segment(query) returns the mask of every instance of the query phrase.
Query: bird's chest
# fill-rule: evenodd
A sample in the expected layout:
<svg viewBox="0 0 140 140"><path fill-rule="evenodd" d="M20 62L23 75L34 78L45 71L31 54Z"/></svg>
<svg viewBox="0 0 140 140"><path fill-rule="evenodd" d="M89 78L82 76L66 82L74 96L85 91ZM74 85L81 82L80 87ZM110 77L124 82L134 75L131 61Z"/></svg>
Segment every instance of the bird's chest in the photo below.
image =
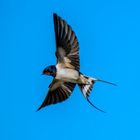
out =
<svg viewBox="0 0 140 140"><path fill-rule="evenodd" d="M58 68L57 71L56 75L56 79L61 79L59 80L66 81L77 80L79 78L79 74L76 70L65 68Z"/></svg>

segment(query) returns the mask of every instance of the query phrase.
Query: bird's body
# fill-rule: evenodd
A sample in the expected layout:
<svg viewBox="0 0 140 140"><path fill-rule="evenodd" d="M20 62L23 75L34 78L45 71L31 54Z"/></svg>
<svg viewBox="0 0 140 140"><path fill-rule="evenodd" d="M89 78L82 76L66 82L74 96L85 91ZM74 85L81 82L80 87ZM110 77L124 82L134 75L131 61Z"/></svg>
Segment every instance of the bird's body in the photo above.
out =
<svg viewBox="0 0 140 140"><path fill-rule="evenodd" d="M91 105L97 109L103 112L103 111L94 106L89 100L88 98L92 89L93 85L96 81L100 81L115 85L116 84L111 83L101 80L83 75L80 71L80 67L79 50L79 44L76 36L74 32L71 27L67 24L68 23L56 14L53 14L54 22L55 33L56 43L56 53L57 63L58 64L49 66L44 69L43 74L52 76L53 77L53 81L52 82L49 86L49 91L44 101L41 105L38 110L48 105L55 104L59 102L61 102L65 100L70 96L74 89L77 83L79 87L84 96Z"/></svg>
<svg viewBox="0 0 140 140"><path fill-rule="evenodd" d="M68 68L64 68L62 67L58 64L59 65L56 65L57 72L56 73L56 77L54 77L58 80L65 81L63 82L68 82L77 83L77 82L79 78L79 72L76 70Z"/></svg>

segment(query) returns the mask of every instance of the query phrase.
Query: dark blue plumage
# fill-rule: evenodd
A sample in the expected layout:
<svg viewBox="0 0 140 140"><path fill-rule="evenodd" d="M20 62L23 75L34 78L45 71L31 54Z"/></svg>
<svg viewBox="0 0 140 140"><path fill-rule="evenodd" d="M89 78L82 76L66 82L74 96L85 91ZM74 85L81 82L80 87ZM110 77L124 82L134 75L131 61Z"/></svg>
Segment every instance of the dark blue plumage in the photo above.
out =
<svg viewBox="0 0 140 140"><path fill-rule="evenodd" d="M56 66L55 65L52 65L48 66L44 69L42 74L44 75L47 74L45 75L50 75L54 77L56 76Z"/></svg>

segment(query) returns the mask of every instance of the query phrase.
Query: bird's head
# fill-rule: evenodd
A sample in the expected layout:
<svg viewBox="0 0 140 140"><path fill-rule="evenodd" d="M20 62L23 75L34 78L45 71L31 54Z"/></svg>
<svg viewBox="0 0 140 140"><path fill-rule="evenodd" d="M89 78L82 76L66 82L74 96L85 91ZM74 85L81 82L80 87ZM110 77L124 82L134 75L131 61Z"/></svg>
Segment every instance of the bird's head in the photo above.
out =
<svg viewBox="0 0 140 140"><path fill-rule="evenodd" d="M55 65L52 65L47 67L43 70L42 74L45 75L50 75L54 77L55 77L56 73L56 69Z"/></svg>

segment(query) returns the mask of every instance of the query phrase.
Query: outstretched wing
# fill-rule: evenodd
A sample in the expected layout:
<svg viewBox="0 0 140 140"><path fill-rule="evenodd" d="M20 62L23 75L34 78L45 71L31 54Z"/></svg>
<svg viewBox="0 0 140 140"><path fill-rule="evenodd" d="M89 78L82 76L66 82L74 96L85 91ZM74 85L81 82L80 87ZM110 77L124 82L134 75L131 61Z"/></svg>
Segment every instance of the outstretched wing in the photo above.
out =
<svg viewBox="0 0 140 140"><path fill-rule="evenodd" d="M64 20L56 14L55 13L53 14L54 22L55 35L56 41L56 51L57 63L64 67L70 68L79 71L80 67L79 58L79 44L76 36L74 32L71 27L67 24L65 20Z"/></svg>
<svg viewBox="0 0 140 140"><path fill-rule="evenodd" d="M57 87L55 87L55 84L59 85L60 84L55 82L50 85L50 89L47 96L46 97L44 101L40 107L39 107L37 111L44 107L48 105L55 104L63 101L67 99L68 99L68 98L71 94L74 89L76 84L67 82L62 84L60 82L61 86Z"/></svg>

